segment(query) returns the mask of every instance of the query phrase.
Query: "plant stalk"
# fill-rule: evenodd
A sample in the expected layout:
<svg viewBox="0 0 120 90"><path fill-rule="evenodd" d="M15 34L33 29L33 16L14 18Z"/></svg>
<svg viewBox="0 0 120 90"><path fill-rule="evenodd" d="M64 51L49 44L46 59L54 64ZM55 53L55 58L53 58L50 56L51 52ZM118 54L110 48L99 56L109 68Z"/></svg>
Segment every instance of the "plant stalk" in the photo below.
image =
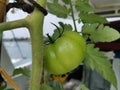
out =
<svg viewBox="0 0 120 90"><path fill-rule="evenodd" d="M36 9L35 9L33 13L27 18L30 27L29 28L31 38L32 48L32 66L31 79L30 86L30 90L40 90L41 85L40 84L41 80L42 80L43 64L43 27L44 17L43 13ZM38 2L41 6L45 7L46 5L46 0L37 0L37 4Z"/></svg>
<svg viewBox="0 0 120 90"><path fill-rule="evenodd" d="M76 33L77 31L77 29L75 19L73 8L72 1L70 0L70 2L71 14L74 26Z"/></svg>

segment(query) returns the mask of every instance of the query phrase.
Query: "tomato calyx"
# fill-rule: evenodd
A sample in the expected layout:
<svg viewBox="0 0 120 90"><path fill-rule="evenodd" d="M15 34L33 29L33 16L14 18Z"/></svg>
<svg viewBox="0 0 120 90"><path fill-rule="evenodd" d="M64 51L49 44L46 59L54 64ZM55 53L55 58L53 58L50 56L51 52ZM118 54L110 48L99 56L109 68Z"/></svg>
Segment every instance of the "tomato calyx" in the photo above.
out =
<svg viewBox="0 0 120 90"><path fill-rule="evenodd" d="M50 43L54 43L55 42L49 34L47 34L47 36L49 40Z"/></svg>
<svg viewBox="0 0 120 90"><path fill-rule="evenodd" d="M53 35L51 37L49 34L45 34L47 35L47 38L45 42L44 41L45 45L53 44L56 40L62 36L65 31L72 31L73 29L71 25L69 24L65 24L61 22L59 22L59 26L55 25L57 24L52 23L50 23L56 27L56 29L54 31Z"/></svg>

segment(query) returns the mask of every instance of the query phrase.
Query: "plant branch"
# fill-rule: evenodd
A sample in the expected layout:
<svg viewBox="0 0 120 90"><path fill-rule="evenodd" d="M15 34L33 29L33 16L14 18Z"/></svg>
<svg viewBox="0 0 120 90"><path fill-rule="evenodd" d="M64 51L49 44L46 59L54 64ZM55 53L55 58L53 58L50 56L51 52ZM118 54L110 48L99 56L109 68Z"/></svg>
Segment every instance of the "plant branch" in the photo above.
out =
<svg viewBox="0 0 120 90"><path fill-rule="evenodd" d="M0 32L7 30L11 30L11 29L23 27L27 27L27 24L26 19L23 19L19 20L7 22L0 23Z"/></svg>
<svg viewBox="0 0 120 90"><path fill-rule="evenodd" d="M73 9L72 1L70 0L70 4L71 12L72 16L71 14L73 22L76 33L77 31L77 26L76 28L75 18L74 14Z"/></svg>

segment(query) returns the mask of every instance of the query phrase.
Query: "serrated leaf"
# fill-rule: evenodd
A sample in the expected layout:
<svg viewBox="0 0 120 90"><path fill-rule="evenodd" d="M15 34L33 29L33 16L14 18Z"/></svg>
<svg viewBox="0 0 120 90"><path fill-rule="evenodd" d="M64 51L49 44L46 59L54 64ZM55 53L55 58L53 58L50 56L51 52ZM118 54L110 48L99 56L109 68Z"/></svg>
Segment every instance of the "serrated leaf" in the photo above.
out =
<svg viewBox="0 0 120 90"><path fill-rule="evenodd" d="M81 83L80 86L81 90L89 90L85 85Z"/></svg>
<svg viewBox="0 0 120 90"><path fill-rule="evenodd" d="M91 34L95 31L99 24L98 23L90 24L85 23L82 27L82 33L85 34Z"/></svg>
<svg viewBox="0 0 120 90"><path fill-rule="evenodd" d="M87 50L85 62L85 65L89 67L93 70L96 70L103 78L107 80L117 89L117 80L115 74L115 73L112 68L112 66L110 62L106 56L101 52L100 52L98 48L94 48L94 44L88 44L87 46Z"/></svg>
<svg viewBox="0 0 120 90"><path fill-rule="evenodd" d="M103 25L101 26L99 26L97 31L96 29L95 31L91 33L90 38L92 41L97 42L109 42L114 41L120 38L120 33L116 30L107 26L104 27Z"/></svg>
<svg viewBox="0 0 120 90"><path fill-rule="evenodd" d="M67 17L69 13L69 9L65 6L61 5L58 3L49 3L48 1L47 6L50 12L51 13L57 16L58 17L63 18L67 18Z"/></svg>
<svg viewBox="0 0 120 90"><path fill-rule="evenodd" d="M31 72L28 68L24 67L25 68L18 68L13 71L13 76L20 74L22 74L28 77L30 77L30 72Z"/></svg>
<svg viewBox="0 0 120 90"><path fill-rule="evenodd" d="M92 23L90 24L95 23L107 23L107 20L105 18L98 15L92 13L90 14L84 13L80 13L80 15L79 15L81 20L82 20L83 23Z"/></svg>
<svg viewBox="0 0 120 90"><path fill-rule="evenodd" d="M90 2L86 2L83 0L77 0L76 3L76 5L75 6L77 11L84 12L94 12L94 8L88 3Z"/></svg>

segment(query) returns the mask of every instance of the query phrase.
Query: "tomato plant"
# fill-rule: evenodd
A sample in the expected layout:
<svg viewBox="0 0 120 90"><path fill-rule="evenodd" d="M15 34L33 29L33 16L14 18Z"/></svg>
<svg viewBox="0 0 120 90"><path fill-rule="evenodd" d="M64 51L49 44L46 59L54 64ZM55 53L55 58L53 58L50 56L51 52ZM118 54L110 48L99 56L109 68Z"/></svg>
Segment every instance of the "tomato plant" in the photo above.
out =
<svg viewBox="0 0 120 90"><path fill-rule="evenodd" d="M45 46L45 53L43 53L43 26L44 14L39 11L35 8L33 12L24 19L9 22L5 22L0 24L0 32L7 30L14 29L14 28L27 27L29 30L31 38L32 48L32 68L31 77L30 90L40 90L40 88L40 83L39 83L42 77L43 67L43 61L47 70L51 72L52 73L59 74L68 72L73 69L75 68L81 63L85 56L85 64L87 66L93 70L95 70L101 74L104 78L114 85L117 90L117 83L114 71L112 70L111 65L108 59L100 52L98 48L96 50L93 45L88 44L87 46L87 50L86 57L85 54L86 49L86 45L85 41L77 32L69 31L64 32L53 44L48 44L50 45ZM94 10L92 6L89 4L89 0L74 0L74 9L73 6L72 0L62 0L60 1L64 4L59 4L59 0L53 0L53 2L48 2L47 5L49 9L50 12L61 18L66 18L71 15L75 30L73 31L77 31L76 22L77 19L79 23L82 21L83 25L81 33L83 35L87 37L85 38L90 38L93 43L96 42L105 42L105 41L109 42L115 40L119 38L119 33L114 31L113 29L106 27L103 26L103 23L107 23L106 19L97 15L94 14ZM40 5L44 7L46 6L46 0L36 0L38 4L42 4ZM41 89L42 90L53 90L52 88L46 85L43 85L43 89ZM74 10L75 8L78 13L78 18L76 19L74 15ZM44 62L43 59L43 55L44 57ZM110 74L108 77L108 73Z"/></svg>
<svg viewBox="0 0 120 90"><path fill-rule="evenodd" d="M44 53L45 51L44 59L44 63L45 67L50 73L55 74L63 74L68 72L72 70L78 66L83 60L85 56L86 48L86 42L82 36L77 32L69 31L65 31L60 38L59 38L53 43L46 46L45 47Z"/></svg>

